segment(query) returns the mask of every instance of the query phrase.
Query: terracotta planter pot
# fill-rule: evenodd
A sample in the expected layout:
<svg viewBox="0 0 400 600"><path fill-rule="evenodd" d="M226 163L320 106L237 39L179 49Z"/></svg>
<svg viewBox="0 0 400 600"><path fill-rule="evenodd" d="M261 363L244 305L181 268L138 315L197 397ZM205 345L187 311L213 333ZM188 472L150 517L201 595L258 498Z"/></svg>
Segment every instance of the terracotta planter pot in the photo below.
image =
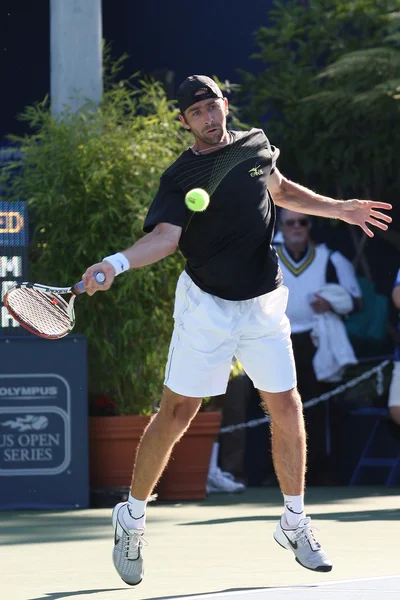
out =
<svg viewBox="0 0 400 600"><path fill-rule="evenodd" d="M130 486L133 465L138 444L145 428L150 420L149 416L89 417L90 463L90 488L106 489L126 487ZM155 490L160 500L198 500L206 497L206 484L213 443L216 441L221 425L221 412L199 412L183 437L175 447L169 464Z"/></svg>
<svg viewBox="0 0 400 600"><path fill-rule="evenodd" d="M199 412L182 438L174 448L171 459L155 490L160 500L199 500L206 498L206 485L213 443L216 441L221 426L221 413L216 411Z"/></svg>
<svg viewBox="0 0 400 600"><path fill-rule="evenodd" d="M130 487L132 471L137 447L144 430L150 420L150 416L102 416L102 417L89 417L90 477L90 484L92 488L107 488Z"/></svg>

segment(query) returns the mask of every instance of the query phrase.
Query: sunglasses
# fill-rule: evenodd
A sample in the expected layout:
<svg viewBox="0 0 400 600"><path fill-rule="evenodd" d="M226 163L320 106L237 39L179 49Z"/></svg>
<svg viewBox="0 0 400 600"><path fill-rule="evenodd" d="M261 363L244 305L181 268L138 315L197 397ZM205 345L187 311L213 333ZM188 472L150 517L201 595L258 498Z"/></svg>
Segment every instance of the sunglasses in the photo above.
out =
<svg viewBox="0 0 400 600"><path fill-rule="evenodd" d="M289 219L282 223L284 225L289 226L287 227L292 227L297 224L301 226L301 227L305 227L308 226L309 222L308 219L304 218L302 219Z"/></svg>

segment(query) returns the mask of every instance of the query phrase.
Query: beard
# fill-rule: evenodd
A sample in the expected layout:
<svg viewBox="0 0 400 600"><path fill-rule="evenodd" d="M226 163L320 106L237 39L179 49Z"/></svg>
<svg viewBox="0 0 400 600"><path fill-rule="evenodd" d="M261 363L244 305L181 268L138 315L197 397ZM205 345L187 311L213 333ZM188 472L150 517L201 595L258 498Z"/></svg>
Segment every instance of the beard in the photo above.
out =
<svg viewBox="0 0 400 600"><path fill-rule="evenodd" d="M197 136L201 141L211 146L219 144L222 140L224 136L224 131L221 125L217 125L213 128L213 131L209 133L206 131L201 134Z"/></svg>

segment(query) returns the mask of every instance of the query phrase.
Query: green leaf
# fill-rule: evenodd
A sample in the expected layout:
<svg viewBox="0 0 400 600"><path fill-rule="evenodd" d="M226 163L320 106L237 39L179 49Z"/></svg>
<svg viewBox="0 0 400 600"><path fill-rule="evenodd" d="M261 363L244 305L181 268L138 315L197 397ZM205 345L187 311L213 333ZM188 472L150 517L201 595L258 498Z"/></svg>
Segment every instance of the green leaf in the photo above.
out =
<svg viewBox="0 0 400 600"><path fill-rule="evenodd" d="M175 104L168 101L161 84L144 79L126 82L122 86L113 79L119 71L121 62L106 64L109 73L108 86L100 106L95 111L89 102L77 115L67 110L56 119L50 115L48 99L26 108L21 116L29 125L32 133L15 139L22 151L22 162L14 161L2 174L2 180L7 179L6 200L28 199L33 230L31 250L31 278L54 285L70 285L77 281L88 266L107 255L130 246L143 235L142 226L144 217L158 186L160 175L188 145L177 118ZM76 304L76 332L84 334L88 340L89 394L108 393L117 403L121 414L150 414L159 401L172 327L172 314L176 281L185 264L182 256L178 252L162 262L117 278L111 291L90 297L81 296Z"/></svg>

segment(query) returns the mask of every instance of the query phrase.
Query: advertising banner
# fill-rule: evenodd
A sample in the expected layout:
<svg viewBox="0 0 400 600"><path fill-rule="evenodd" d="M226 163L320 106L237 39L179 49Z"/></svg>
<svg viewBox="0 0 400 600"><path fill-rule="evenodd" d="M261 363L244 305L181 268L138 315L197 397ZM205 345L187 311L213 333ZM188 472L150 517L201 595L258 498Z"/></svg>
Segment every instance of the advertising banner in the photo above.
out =
<svg viewBox="0 0 400 600"><path fill-rule="evenodd" d="M86 342L84 337L71 335L61 340L43 340L39 338L21 337L0 338L0 509L17 508L88 507L89 486L88 481L88 428Z"/></svg>

